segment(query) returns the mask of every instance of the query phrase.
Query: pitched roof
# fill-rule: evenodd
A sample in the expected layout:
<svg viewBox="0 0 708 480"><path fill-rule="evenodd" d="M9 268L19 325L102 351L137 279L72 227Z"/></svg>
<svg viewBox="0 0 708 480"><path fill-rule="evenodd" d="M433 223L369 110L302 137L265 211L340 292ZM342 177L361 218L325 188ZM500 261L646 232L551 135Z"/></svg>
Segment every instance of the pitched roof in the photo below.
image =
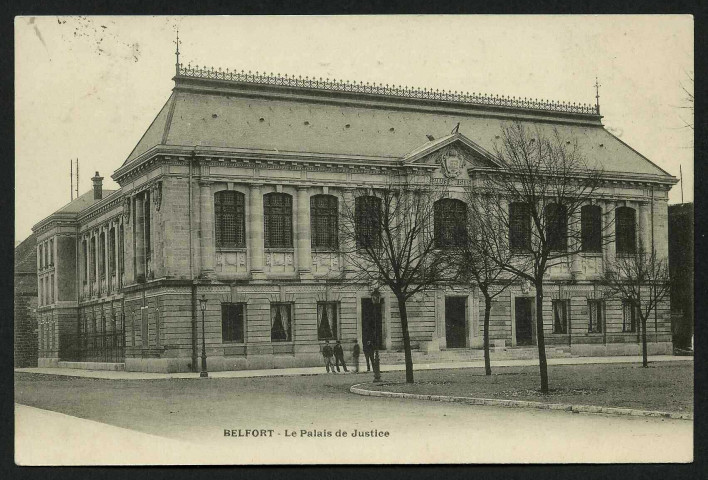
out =
<svg viewBox="0 0 708 480"><path fill-rule="evenodd" d="M55 212L56 213L79 213L95 203L103 200L116 191L114 190L103 189L103 199L99 200L94 199L94 192L91 190L81 195Z"/></svg>
<svg viewBox="0 0 708 480"><path fill-rule="evenodd" d="M210 81L201 80L202 86L186 85L177 77L176 87L169 99L124 164L128 164L157 145L244 149L258 151L367 156L384 160L402 159L419 149L426 149L426 136L447 137L459 121L459 133L486 150L492 152L504 123L518 120L548 132L557 127L567 138L576 138L586 157L608 172L640 174L665 177L670 175L603 128L597 116L594 120L568 121L568 115L528 115L526 111L510 108L490 113L490 108L428 109L411 107L411 102L399 104L366 98L362 101L337 101L319 97L308 91L295 89L278 96L261 94L256 86L248 90L229 90L228 82L220 82L214 86L206 85Z"/></svg>

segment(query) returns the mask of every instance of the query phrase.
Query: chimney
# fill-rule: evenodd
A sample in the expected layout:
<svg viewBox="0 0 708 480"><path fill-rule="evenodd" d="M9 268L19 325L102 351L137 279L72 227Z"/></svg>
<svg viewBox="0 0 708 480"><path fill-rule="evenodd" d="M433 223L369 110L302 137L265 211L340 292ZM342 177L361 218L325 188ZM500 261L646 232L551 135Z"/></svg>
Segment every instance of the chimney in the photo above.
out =
<svg viewBox="0 0 708 480"><path fill-rule="evenodd" d="M95 200L99 200L102 199L102 183L103 177L99 176L99 172L97 170L95 174L95 175L92 179L93 183L94 197Z"/></svg>

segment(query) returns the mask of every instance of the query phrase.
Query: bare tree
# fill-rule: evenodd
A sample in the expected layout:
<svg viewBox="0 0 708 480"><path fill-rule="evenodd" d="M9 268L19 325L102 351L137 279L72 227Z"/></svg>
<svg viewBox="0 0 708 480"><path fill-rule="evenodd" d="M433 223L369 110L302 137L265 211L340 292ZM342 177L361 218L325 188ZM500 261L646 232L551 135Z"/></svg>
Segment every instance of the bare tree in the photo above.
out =
<svg viewBox="0 0 708 480"><path fill-rule="evenodd" d="M563 137L557 129L528 128L519 122L502 126L499 143L495 146L495 158L501 168L479 173L483 192L494 193L505 200L489 205L486 214L494 223L504 227L508 240L493 243L487 257L499 267L523 280L529 281L535 288L536 312L536 333L542 394L548 392L548 375L545 348L543 303L544 295L544 282L550 269L556 266L567 268L572 254L581 251L584 240L581 235L580 219L582 206L589 205L601 183L602 170L588 165L575 139ZM515 257L508 261L509 252Z"/></svg>
<svg viewBox="0 0 708 480"><path fill-rule="evenodd" d="M517 280L517 275L509 272L509 268L514 260L514 256L508 246L508 234L506 223L499 221L497 216L487 213L502 201L497 194L479 194L475 188L468 188L466 192L468 212L466 222L462 222L456 236L459 240L449 252L450 271L456 272L456 280L478 287L485 300L485 307L483 323L483 341L485 368L485 375L491 375L489 327L493 299L502 293Z"/></svg>
<svg viewBox="0 0 708 480"><path fill-rule="evenodd" d="M680 85L685 95L684 100L685 103L678 108L684 109L689 111L690 115L689 120L685 120L682 116L681 118L684 123L685 127L689 128L694 131L694 85L693 72L686 72L686 83L681 83Z"/></svg>
<svg viewBox="0 0 708 480"><path fill-rule="evenodd" d="M606 288L610 297L620 298L628 302L633 310L631 315L639 315L642 343L642 361L643 367L648 367L647 348L647 329L646 324L650 315L666 297L669 292L669 276L668 261L658 256L654 247L647 251L640 240L636 253L619 255L603 277L603 284Z"/></svg>
<svg viewBox="0 0 708 480"><path fill-rule="evenodd" d="M354 283L388 287L396 298L400 314L406 370L406 381L412 384L414 380L410 338L406 302L413 296L439 282L446 274L440 250L436 249L434 234L431 223L436 200L444 196L444 189L431 186L427 176L413 181L404 174L391 176L387 185L382 188L360 189L355 198L344 202L339 230L345 244L342 249L346 259L348 273L345 281Z"/></svg>

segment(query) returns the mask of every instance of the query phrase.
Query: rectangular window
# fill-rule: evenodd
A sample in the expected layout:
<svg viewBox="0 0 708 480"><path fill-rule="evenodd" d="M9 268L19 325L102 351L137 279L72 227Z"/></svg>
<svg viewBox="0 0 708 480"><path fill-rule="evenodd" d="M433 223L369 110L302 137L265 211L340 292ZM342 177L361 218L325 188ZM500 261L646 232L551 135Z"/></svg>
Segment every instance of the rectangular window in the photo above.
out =
<svg viewBox="0 0 708 480"><path fill-rule="evenodd" d="M550 204L545 207L546 240L551 251L562 252L567 251L567 231L568 227L567 216L567 210L565 206L557 204Z"/></svg>
<svg viewBox="0 0 708 480"><path fill-rule="evenodd" d="M141 338L142 348L147 349L149 346L149 322L148 307L140 307L141 317ZM95 323L94 325L94 331L95 329Z"/></svg>
<svg viewBox="0 0 708 480"><path fill-rule="evenodd" d="M96 237L92 237L90 241L89 268L89 279L92 283L95 279L96 269Z"/></svg>
<svg viewBox="0 0 708 480"><path fill-rule="evenodd" d="M602 232L601 219L602 215L601 208L596 205L587 205L582 207L581 212L581 248L583 252L601 253L602 249Z"/></svg>
<svg viewBox="0 0 708 480"><path fill-rule="evenodd" d="M622 301L623 323L623 332L637 332L637 313L636 309L631 301L626 299Z"/></svg>
<svg viewBox="0 0 708 480"><path fill-rule="evenodd" d="M636 229L635 210L628 207L618 207L615 212L616 246L616 254L632 254L636 252Z"/></svg>
<svg viewBox="0 0 708 480"><path fill-rule="evenodd" d="M149 192L144 192L144 228L145 248L145 252L146 264L149 268L150 260L150 256L152 251L151 238L151 215L150 200L150 196Z"/></svg>
<svg viewBox="0 0 708 480"><path fill-rule="evenodd" d="M318 339L323 340L338 339L338 306L337 302L318 302L317 307L318 333Z"/></svg>
<svg viewBox="0 0 708 480"><path fill-rule="evenodd" d="M38 254L39 252L38 261L38 268L40 271L43 267L43 246L40 244L38 247Z"/></svg>
<svg viewBox="0 0 708 480"><path fill-rule="evenodd" d="M603 329L603 317L604 305L602 300L588 300L588 310L589 314L588 333L602 333Z"/></svg>
<svg viewBox="0 0 708 480"><path fill-rule="evenodd" d="M49 265L52 266L53 266L54 262L53 253L53 244L54 244L53 240L50 240L49 243Z"/></svg>
<svg viewBox="0 0 708 480"><path fill-rule="evenodd" d="M53 303L54 301L54 275L52 275L49 277L50 287L50 303Z"/></svg>
<svg viewBox="0 0 708 480"><path fill-rule="evenodd" d="M244 194L234 191L223 191L215 193L215 224L216 246L223 248L243 248L246 246L245 235L245 198Z"/></svg>
<svg viewBox="0 0 708 480"><path fill-rule="evenodd" d="M244 343L245 312L245 304L241 303L222 303L222 342Z"/></svg>
<svg viewBox="0 0 708 480"><path fill-rule="evenodd" d="M310 198L311 220L311 245L313 249L336 251L338 248L338 201L336 197L329 195L315 195Z"/></svg>
<svg viewBox="0 0 708 480"><path fill-rule="evenodd" d="M531 219L529 206L519 203L511 203L509 206L509 239L510 249L515 252L525 252L531 250Z"/></svg>
<svg viewBox="0 0 708 480"><path fill-rule="evenodd" d="M566 334L568 329L568 322L569 300L553 300L552 302L553 316L554 320L553 327L553 333L562 334Z"/></svg>
<svg viewBox="0 0 708 480"><path fill-rule="evenodd" d="M264 244L265 248L292 248L293 244L292 231L292 196L282 193L269 193L264 196Z"/></svg>
<svg viewBox="0 0 708 480"><path fill-rule="evenodd" d="M272 303L270 311L271 315L271 342L292 341L291 332L291 304L285 303Z"/></svg>
<svg viewBox="0 0 708 480"><path fill-rule="evenodd" d="M82 259L81 259L83 270L83 283L86 284L88 280L88 275L89 267L87 262L88 252L88 245L86 240L82 240Z"/></svg>
<svg viewBox="0 0 708 480"><path fill-rule="evenodd" d="M378 197L372 196L362 196L355 199L355 232L357 248L376 247L380 245L382 216L381 201Z"/></svg>

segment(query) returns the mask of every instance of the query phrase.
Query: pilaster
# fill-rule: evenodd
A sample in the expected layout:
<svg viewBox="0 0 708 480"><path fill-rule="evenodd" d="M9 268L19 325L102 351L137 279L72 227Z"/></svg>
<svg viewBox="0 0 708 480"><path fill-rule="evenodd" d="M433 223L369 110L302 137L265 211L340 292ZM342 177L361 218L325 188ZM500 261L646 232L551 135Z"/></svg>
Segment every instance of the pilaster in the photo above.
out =
<svg viewBox="0 0 708 480"><path fill-rule="evenodd" d="M297 186L297 204L296 208L297 216L297 269L301 280L309 280L313 278L312 271L311 232L310 207L310 196L309 187L303 186Z"/></svg>
<svg viewBox="0 0 708 480"><path fill-rule="evenodd" d="M638 238L637 249L641 248L646 252L651 251L651 231L650 208L649 202L638 202Z"/></svg>
<svg viewBox="0 0 708 480"><path fill-rule="evenodd" d="M264 230L263 207L263 201L261 189L262 184L249 184L249 206L247 214L249 230L248 241L248 248L250 263L251 278L254 280L265 280L265 275L263 270L264 258Z"/></svg>
<svg viewBox="0 0 708 480"><path fill-rule="evenodd" d="M212 183L205 181L199 181L200 191L200 230L201 234L200 238L201 274L202 278L215 278L215 258L216 254L215 250L214 231L214 204L212 192Z"/></svg>

